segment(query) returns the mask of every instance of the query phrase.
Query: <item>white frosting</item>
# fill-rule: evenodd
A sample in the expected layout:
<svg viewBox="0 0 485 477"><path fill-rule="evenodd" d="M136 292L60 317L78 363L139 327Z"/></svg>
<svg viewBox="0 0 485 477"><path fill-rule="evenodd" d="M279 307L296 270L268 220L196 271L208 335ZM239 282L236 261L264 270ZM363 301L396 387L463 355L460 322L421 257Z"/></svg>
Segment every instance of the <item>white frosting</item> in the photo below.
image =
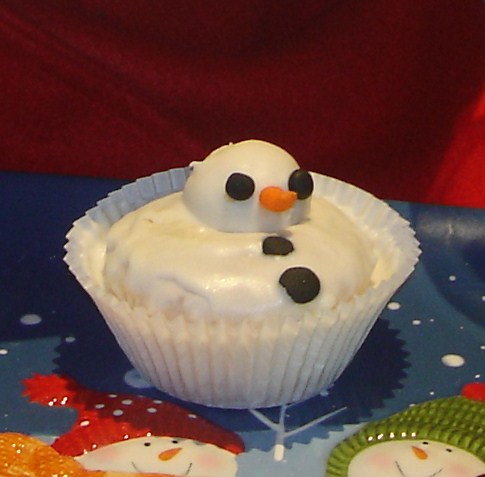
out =
<svg viewBox="0 0 485 477"><path fill-rule="evenodd" d="M448 444L434 441L396 440L373 445L358 453L349 465L348 477L476 477L485 473L485 463L471 453Z"/></svg>
<svg viewBox="0 0 485 477"><path fill-rule="evenodd" d="M238 232L264 231L268 232L283 230L289 226L300 222L308 216L310 200L299 200L289 211L274 213L260 206L259 195L264 188L272 186L279 187L284 190L288 190L288 179L291 173L299 168L298 164L292 156L277 146L258 140L249 140L223 146L211 153L204 161L191 163L193 170L184 188L183 199L188 209L204 223L219 230ZM255 181L255 192L249 200L239 201L230 198L225 192L226 179L234 172L244 173Z"/></svg>
<svg viewBox="0 0 485 477"><path fill-rule="evenodd" d="M183 191L156 200L125 216L111 227L107 236L105 262L103 273L105 288L130 305L144 307L151 315L161 311L174 315L183 310L185 315L196 317L221 316L233 317L246 316L268 311L285 312L290 306L329 308L364 291L392 273L391 266L374 251L372 238L343 211L323 198L313 197L310 211L310 199L298 200L291 210L283 213L264 210L258 203L258 191L267 186L288 187L288 176L299 167L292 157L278 147L259 141L246 141L218 149L195 168ZM281 274L290 267L307 267L317 275L322 287L316 298L303 305L294 303L279 282ZM254 179L256 186L254 197L241 202L226 197L224 186L228 176L234 171L245 173ZM263 255L262 242L269 235L280 235L291 241L295 250L286 256Z"/></svg>
<svg viewBox="0 0 485 477"><path fill-rule="evenodd" d="M240 315L287 307L291 302L278 280L282 272L289 267L306 266L312 269L320 279L322 290L312 304L330 308L338 301L347 299L371 286L371 277L377 262L370 240L339 210L323 199L314 200L310 220L288 228L284 234L293 243L295 251L285 256L267 256L262 253L262 241L269 234L261 232L236 234L218 231L199 222L186 210L178 192L153 202L134 212L127 215L112 227L108 234L104 274L106 288L119 298L126 301L132 306L141 305L153 314L158 310L172 310L175 314L182 308L191 316L218 314Z"/></svg>
<svg viewBox="0 0 485 477"><path fill-rule="evenodd" d="M193 477L235 477L237 469L236 458L234 454L211 444L207 444L188 439L152 436L136 438L112 444L87 453L76 458L85 469L92 470L112 471L138 473L155 473L192 476Z"/></svg>

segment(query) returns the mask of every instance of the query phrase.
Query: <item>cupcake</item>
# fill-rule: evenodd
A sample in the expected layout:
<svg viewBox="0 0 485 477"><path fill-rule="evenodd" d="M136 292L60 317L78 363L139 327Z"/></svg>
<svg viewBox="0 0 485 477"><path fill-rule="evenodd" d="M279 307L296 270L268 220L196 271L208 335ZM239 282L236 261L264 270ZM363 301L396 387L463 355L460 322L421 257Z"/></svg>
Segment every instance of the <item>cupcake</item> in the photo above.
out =
<svg viewBox="0 0 485 477"><path fill-rule="evenodd" d="M302 170L292 156L279 147L263 141L251 140L220 147L201 162L140 179L107 196L75 223L68 235L66 261L71 271L93 299L133 366L157 388L178 398L211 406L234 408L270 407L307 399L329 387L348 365L390 297L412 272L420 252L410 225L386 204L358 188L331 178Z"/></svg>

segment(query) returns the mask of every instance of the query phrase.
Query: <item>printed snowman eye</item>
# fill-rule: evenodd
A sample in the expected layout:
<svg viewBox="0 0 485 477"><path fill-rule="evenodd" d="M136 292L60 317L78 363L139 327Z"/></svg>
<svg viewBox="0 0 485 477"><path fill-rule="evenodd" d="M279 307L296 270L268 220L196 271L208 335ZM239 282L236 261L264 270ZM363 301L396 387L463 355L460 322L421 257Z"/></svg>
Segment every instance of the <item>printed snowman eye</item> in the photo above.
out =
<svg viewBox="0 0 485 477"><path fill-rule="evenodd" d="M289 178L288 182L288 186L289 190L297 193L297 199L302 200L307 199L312 194L314 186L312 177L309 172L302 169L298 169L293 171Z"/></svg>
<svg viewBox="0 0 485 477"><path fill-rule="evenodd" d="M227 180L225 185L225 189L228 196L235 200L242 201L249 199L253 194L255 190L255 184L252 178L245 174L237 172L230 174Z"/></svg>
<svg viewBox="0 0 485 477"><path fill-rule="evenodd" d="M446 448L446 452L451 453L453 452L453 450L449 448Z"/></svg>
<svg viewBox="0 0 485 477"><path fill-rule="evenodd" d="M144 446L147 447L151 446L151 442L144 442Z"/></svg>

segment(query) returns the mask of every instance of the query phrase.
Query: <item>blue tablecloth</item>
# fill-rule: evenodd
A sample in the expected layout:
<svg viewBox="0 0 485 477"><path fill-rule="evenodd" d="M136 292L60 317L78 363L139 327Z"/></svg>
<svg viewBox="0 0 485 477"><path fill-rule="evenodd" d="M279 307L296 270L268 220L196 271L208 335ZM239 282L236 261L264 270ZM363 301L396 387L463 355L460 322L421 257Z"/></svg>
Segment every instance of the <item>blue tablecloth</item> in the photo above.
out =
<svg viewBox="0 0 485 477"><path fill-rule="evenodd" d="M328 393L286 409L285 429L296 429L334 410L342 410L332 417L287 438L284 462L276 463L272 451L275 441L274 432L255 413L206 408L188 403L179 404L240 435L245 442L246 452L239 456L239 475L272 475L277 471L282 477L301 474L303 464L307 476L321 475L324 459L332 445L360 423L387 416L411 404L438 397L458 394L464 384L485 378L485 210L457 208L398 202L390 202L392 206L412 223L422 247L422 256L416 271L393 298L349 368ZM73 222L109 192L122 185L124 181L61 176L0 173L0 431L15 431L53 438L67 431L75 416L74 410L44 408L33 404L24 397L22 381L36 373L68 375L83 385L104 392L133 393L178 402L151 387L138 376L120 350L90 299L71 275L63 262L65 235ZM279 409L262 410L267 418L278 422Z"/></svg>

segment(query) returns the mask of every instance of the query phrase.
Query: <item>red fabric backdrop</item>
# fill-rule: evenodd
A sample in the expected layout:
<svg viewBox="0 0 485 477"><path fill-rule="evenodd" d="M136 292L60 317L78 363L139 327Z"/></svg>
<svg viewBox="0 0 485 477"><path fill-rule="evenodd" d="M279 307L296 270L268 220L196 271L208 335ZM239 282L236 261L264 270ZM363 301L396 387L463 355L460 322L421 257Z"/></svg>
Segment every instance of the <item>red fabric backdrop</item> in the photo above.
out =
<svg viewBox="0 0 485 477"><path fill-rule="evenodd" d="M220 144L248 138L260 138L275 142L290 151L304 167L348 180L384 198L485 207L485 2L481 0L221 0L148 0L126 1L102 0L4 0L0 5L0 169L133 178L200 159Z"/></svg>

